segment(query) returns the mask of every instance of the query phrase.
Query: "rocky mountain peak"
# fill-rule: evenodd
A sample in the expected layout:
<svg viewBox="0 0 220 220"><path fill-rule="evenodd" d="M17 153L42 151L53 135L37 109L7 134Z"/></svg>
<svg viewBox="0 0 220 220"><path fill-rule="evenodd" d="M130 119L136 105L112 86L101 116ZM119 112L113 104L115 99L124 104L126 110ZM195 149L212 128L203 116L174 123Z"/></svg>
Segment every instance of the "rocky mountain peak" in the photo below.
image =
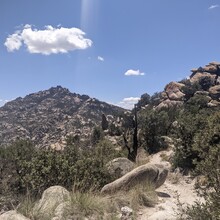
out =
<svg viewBox="0 0 220 220"><path fill-rule="evenodd" d="M93 127L96 125L101 123L102 114L116 116L124 111L124 109L106 103L90 97L86 95L80 95L75 93L71 93L68 89L58 86L57 87L53 87L47 90L41 91L27 95L23 98L19 97L13 101L7 103L2 107L0 109L0 140L2 144L7 144L13 141L17 138L29 139L35 143L38 147L47 147L51 146L55 148L61 148L65 145L65 141L68 136L78 135L82 138L89 136Z"/></svg>

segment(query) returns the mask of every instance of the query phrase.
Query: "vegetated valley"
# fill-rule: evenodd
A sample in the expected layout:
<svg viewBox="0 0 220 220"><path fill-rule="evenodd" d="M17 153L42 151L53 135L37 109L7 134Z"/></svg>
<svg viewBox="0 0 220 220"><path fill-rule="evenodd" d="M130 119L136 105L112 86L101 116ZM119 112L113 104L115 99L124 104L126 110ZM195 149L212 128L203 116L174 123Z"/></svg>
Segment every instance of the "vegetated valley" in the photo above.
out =
<svg viewBox="0 0 220 220"><path fill-rule="evenodd" d="M60 86L55 87L19 98L5 104L0 110L0 219L38 220L87 219L212 219L220 219L220 63L212 62L205 66L193 69L190 77L177 82L171 82L165 86L164 90L153 95L143 94L140 100L131 111L99 101L86 95L73 94L67 89ZM194 195L185 195L192 192Z"/></svg>

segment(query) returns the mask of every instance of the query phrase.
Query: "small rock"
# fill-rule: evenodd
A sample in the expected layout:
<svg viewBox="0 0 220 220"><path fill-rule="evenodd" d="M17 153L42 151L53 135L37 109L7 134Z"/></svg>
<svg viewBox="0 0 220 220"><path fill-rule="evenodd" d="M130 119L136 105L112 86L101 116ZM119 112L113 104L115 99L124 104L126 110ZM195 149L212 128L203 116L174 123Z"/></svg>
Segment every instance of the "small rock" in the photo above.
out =
<svg viewBox="0 0 220 220"><path fill-rule="evenodd" d="M130 208L126 206L124 207L122 207L121 210L121 215L120 219L123 220L131 220L132 218L131 219L133 212L134 211Z"/></svg>
<svg viewBox="0 0 220 220"><path fill-rule="evenodd" d="M10 210L12 211L5 212L4 214L0 215L0 220L31 220L27 218L16 211L14 210Z"/></svg>

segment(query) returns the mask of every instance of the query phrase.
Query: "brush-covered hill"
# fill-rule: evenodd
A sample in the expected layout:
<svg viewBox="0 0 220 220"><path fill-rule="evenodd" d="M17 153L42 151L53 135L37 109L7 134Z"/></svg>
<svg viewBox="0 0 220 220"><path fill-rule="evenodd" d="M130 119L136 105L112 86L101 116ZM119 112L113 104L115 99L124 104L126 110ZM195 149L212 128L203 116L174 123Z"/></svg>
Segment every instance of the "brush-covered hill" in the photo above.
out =
<svg viewBox="0 0 220 220"><path fill-rule="evenodd" d="M8 144L14 141L18 138L21 139L29 139L39 147L50 147L58 149L62 148L65 144L65 141L68 136L73 136L78 135L81 139L88 137L91 133L92 130L95 125L100 125L102 118L102 114L108 115L112 118L116 117L124 112L125 110L119 107L102 102L94 98L91 98L86 95L80 95L75 93L71 93L68 89L57 86L44 91L40 91L26 96L23 98L20 97L12 101L7 103L2 107L0 109L0 140L1 144Z"/></svg>

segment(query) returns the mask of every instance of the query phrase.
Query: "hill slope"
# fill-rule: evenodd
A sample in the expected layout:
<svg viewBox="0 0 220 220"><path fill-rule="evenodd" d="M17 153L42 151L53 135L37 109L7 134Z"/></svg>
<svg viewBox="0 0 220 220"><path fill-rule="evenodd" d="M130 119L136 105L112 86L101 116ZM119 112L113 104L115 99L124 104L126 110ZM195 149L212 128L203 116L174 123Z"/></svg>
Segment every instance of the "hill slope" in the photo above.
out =
<svg viewBox="0 0 220 220"><path fill-rule="evenodd" d="M71 93L68 89L57 86L58 87L53 87L48 90L42 91L28 95L23 98L18 98L13 101L7 103L2 107L0 109L0 140L1 144L6 144L10 143L18 138L29 139L35 143L39 147L46 147L50 146L58 149L65 145L65 139L70 135L78 135L82 138L84 138L91 134L91 131L94 126L101 123L102 114L116 116L124 112L124 109L106 103L90 97L86 95L82 95Z"/></svg>

